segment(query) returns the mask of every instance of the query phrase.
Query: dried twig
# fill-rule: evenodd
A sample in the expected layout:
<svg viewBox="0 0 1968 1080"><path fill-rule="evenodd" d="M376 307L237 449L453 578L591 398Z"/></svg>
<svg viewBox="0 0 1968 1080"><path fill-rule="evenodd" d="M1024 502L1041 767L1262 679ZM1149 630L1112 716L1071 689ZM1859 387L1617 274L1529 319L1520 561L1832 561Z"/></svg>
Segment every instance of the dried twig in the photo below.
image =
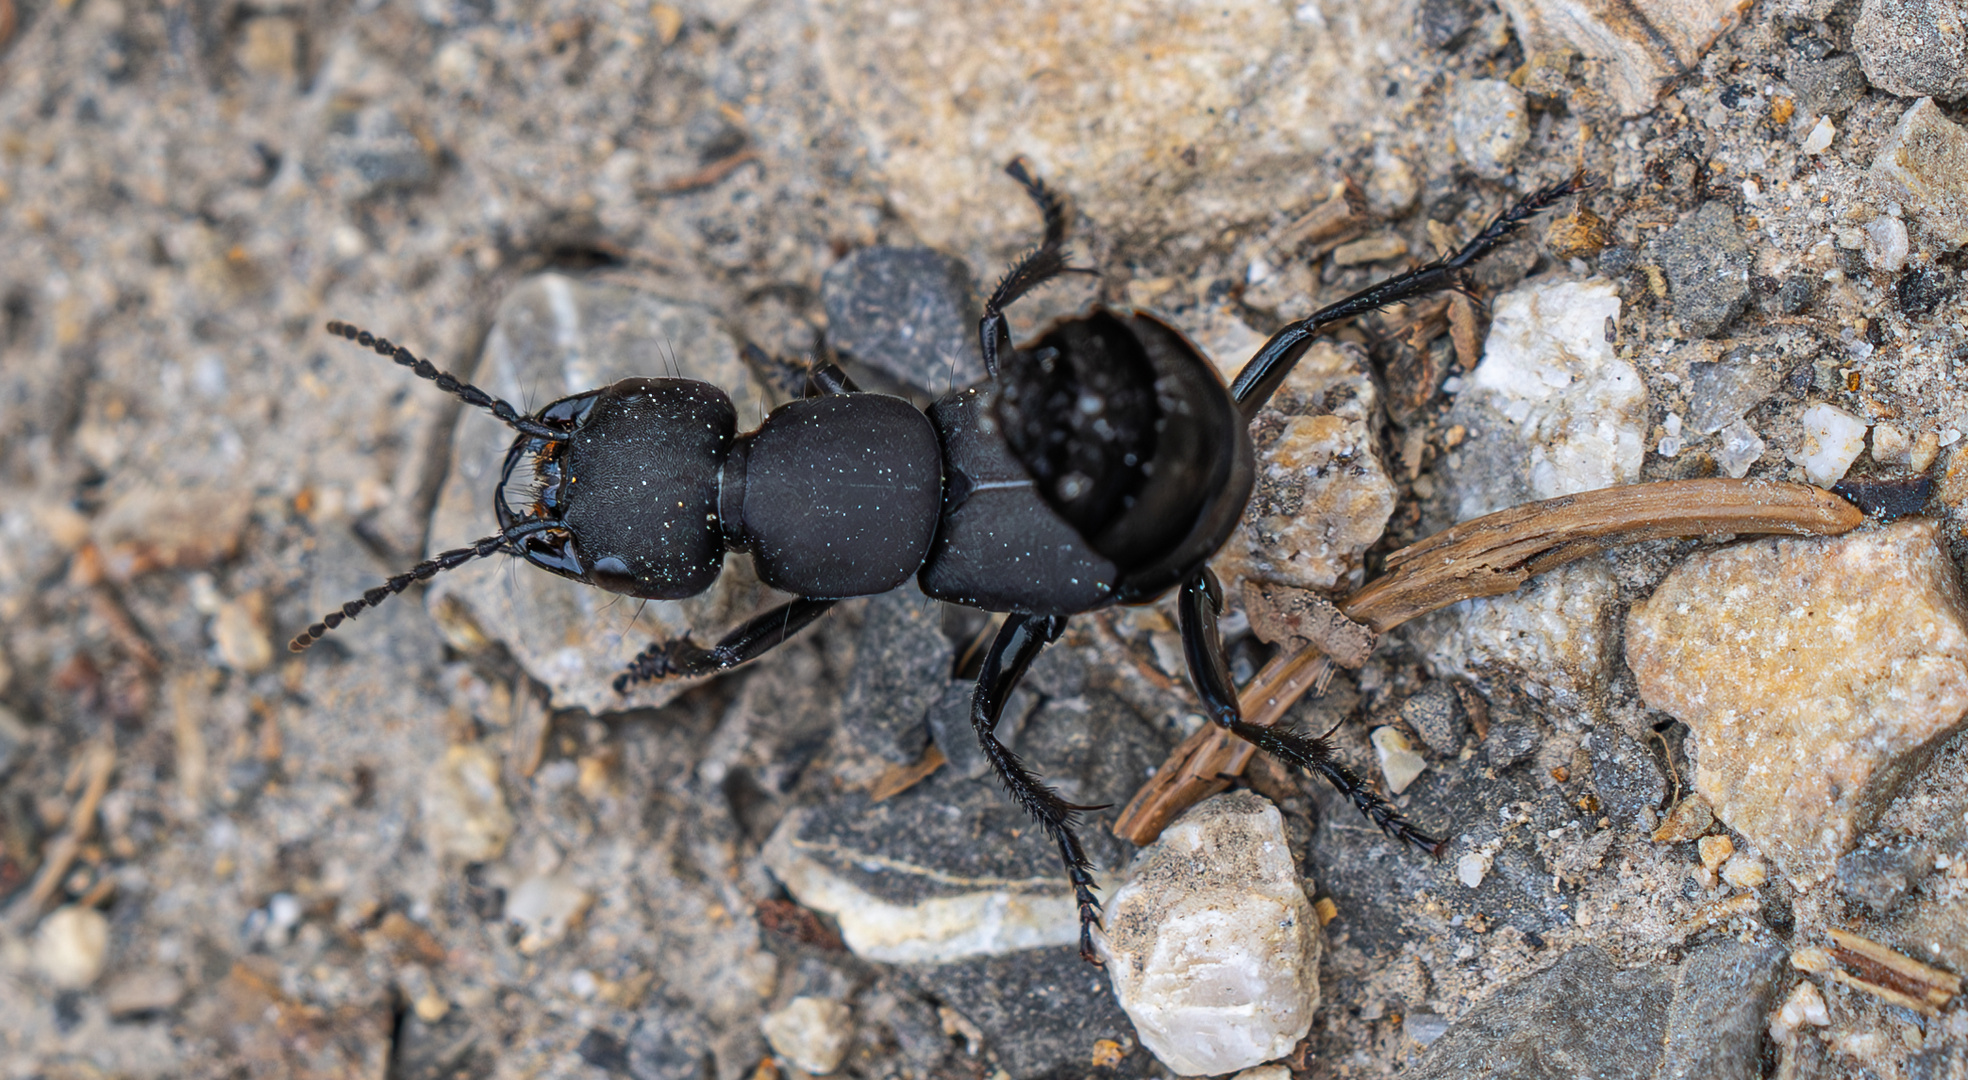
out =
<svg viewBox="0 0 1968 1080"><path fill-rule="evenodd" d="M1533 577L1610 546L1660 538L1753 533L1837 535L1856 527L1865 517L1857 508L1825 490L1801 484L1750 480L1708 479L1621 486L1527 504L1459 524L1389 555L1387 573L1337 606L1346 617L1379 633L1460 600L1509 593ZM1186 807L1228 787L1249 761L1253 748L1212 726L1185 740L1131 800L1114 826L1115 834L1142 845L1152 841ZM1327 657L1316 646L1273 658L1239 697L1246 720L1265 726L1274 723L1316 679Z"/></svg>
<svg viewBox="0 0 1968 1080"><path fill-rule="evenodd" d="M1836 929L1828 929L1834 944L1832 954L1840 961L1858 972L1858 976L1834 969L1826 972L1833 980L1866 992L1887 1002L1935 1017L1961 989L1961 980L1955 976L1910 958L1892 949L1855 934Z"/></svg>
<svg viewBox="0 0 1968 1080"><path fill-rule="evenodd" d="M16 911L22 918L33 920L59 888L82 847L93 834L97 811L108 790L115 760L113 744L107 738L88 745L81 760L84 784L79 800L67 817L65 831L46 848L46 857L26 897Z"/></svg>

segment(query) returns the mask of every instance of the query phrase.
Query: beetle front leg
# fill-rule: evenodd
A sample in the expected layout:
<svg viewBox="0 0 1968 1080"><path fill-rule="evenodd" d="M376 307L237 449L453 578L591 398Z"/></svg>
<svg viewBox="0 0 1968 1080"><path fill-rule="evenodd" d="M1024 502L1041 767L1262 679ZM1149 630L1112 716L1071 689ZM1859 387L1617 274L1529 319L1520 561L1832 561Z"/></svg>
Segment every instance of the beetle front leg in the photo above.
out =
<svg viewBox="0 0 1968 1080"><path fill-rule="evenodd" d="M650 644L613 681L615 692L622 693L638 682L709 674L738 666L776 648L825 613L839 601L801 597L755 616L707 649L684 638Z"/></svg>
<svg viewBox="0 0 1968 1080"><path fill-rule="evenodd" d="M1080 918L1080 953L1087 962L1100 964L1092 946L1091 929L1101 913L1091 866L1073 829L1079 812L1104 808L1070 804L1028 771L1016 755L996 738L994 732L1005 703L1041 649L1064 632L1066 617L1015 614L1008 616L986 656L973 699L972 720L981 745L998 776L1015 801L1027 811L1056 842L1075 892Z"/></svg>
<svg viewBox="0 0 1968 1080"><path fill-rule="evenodd" d="M1425 834L1335 758L1329 740L1283 727L1254 725L1244 720L1230 674L1216 618L1221 609L1221 589L1213 573L1206 567L1183 586L1178 605L1184 654L1195 688L1213 722L1288 765L1321 775L1386 834L1439 857L1445 845Z"/></svg>

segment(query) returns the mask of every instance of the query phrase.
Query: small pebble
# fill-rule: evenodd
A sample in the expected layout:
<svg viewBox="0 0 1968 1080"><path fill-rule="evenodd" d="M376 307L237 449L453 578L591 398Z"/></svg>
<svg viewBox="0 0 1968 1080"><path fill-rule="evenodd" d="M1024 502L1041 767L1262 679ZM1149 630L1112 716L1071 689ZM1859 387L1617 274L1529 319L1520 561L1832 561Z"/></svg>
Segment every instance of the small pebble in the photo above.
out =
<svg viewBox="0 0 1968 1080"><path fill-rule="evenodd" d="M1481 885L1492 864L1492 858L1489 854L1481 852L1470 852L1459 857L1456 864L1457 878L1467 887L1473 889Z"/></svg>
<svg viewBox="0 0 1968 1080"><path fill-rule="evenodd" d="M1746 854L1738 853L1730 858L1721 868L1721 878L1732 886L1745 889L1761 887L1767 881L1767 870L1763 861Z"/></svg>
<svg viewBox="0 0 1968 1080"><path fill-rule="evenodd" d="M1823 154L1831 145L1837 130L1829 115L1820 116L1801 144L1803 152L1810 155Z"/></svg>
<svg viewBox="0 0 1968 1080"><path fill-rule="evenodd" d="M112 979L104 991L105 1006L112 1018L121 1019L168 1011L176 1006L185 996L185 984L174 972L158 968L143 968L123 973Z"/></svg>
<svg viewBox="0 0 1968 1080"><path fill-rule="evenodd" d="M1460 750L1466 729L1463 707L1460 698L1451 682L1435 679L1400 705L1400 718L1418 735L1431 752L1445 757L1455 756Z"/></svg>
<svg viewBox="0 0 1968 1080"><path fill-rule="evenodd" d="M1508 174L1510 165L1528 142L1530 137L1529 112L1524 94L1506 81L1489 79L1468 79L1458 83L1450 95L1450 121L1458 155L1475 173L1498 179Z"/></svg>
<svg viewBox="0 0 1968 1080"><path fill-rule="evenodd" d="M1391 219L1405 215L1414 205L1419 195L1419 182L1412 167L1406 159L1383 148L1377 148L1372 159L1372 170L1364 186L1364 193L1370 210L1379 217Z"/></svg>
<svg viewBox="0 0 1968 1080"><path fill-rule="evenodd" d="M851 1044L853 1033L851 1009L845 1003L825 998L803 996L793 998L785 1007L761 1018L761 1029L774 1051L808 1074L823 1075L832 1073L839 1067Z"/></svg>
<svg viewBox="0 0 1968 1080"><path fill-rule="evenodd" d="M1820 58L1800 57L1790 64L1786 80L1798 91L1806 113L1833 116L1842 115L1863 98L1868 85L1858 56L1847 53Z"/></svg>
<svg viewBox="0 0 1968 1080"><path fill-rule="evenodd" d="M1416 1011L1405 1014L1402 1021L1403 1032L1418 1045L1429 1046L1447 1032L1450 1023L1447 1017L1429 1012Z"/></svg>
<svg viewBox="0 0 1968 1080"><path fill-rule="evenodd" d="M1829 487L1845 476L1865 447L1867 426L1862 419L1828 403L1818 403L1807 408L1800 418L1804 441L1798 451L1787 455L1792 462L1803 467L1810 482L1821 487Z"/></svg>
<svg viewBox="0 0 1968 1080"><path fill-rule="evenodd" d="M1940 446L1940 441L1938 433L1930 430L1922 433L1911 449L1908 462L1909 467L1916 472L1925 472L1937 458Z"/></svg>
<svg viewBox="0 0 1968 1080"><path fill-rule="evenodd" d="M1807 979L1800 982L1777 1012L1770 1025L1770 1033L1773 1039L1779 1042L1787 1041L1795 1031L1806 1023L1819 1027L1829 1026L1831 1020L1826 1003L1814 983Z"/></svg>
<svg viewBox="0 0 1968 1080"><path fill-rule="evenodd" d="M1374 235L1341 245L1332 252L1333 262L1339 266L1352 266L1384 261L1397 258L1406 254L1408 247L1406 240L1397 233L1388 232Z"/></svg>
<svg viewBox="0 0 1968 1080"><path fill-rule="evenodd" d="M1865 226L1866 241L1864 249L1868 263L1877 269L1896 274L1905 267L1910 250L1908 233L1905 225L1899 218L1883 214L1875 218Z"/></svg>
<svg viewBox="0 0 1968 1080"><path fill-rule="evenodd" d="M1415 752L1399 729L1388 725L1373 730L1371 740L1390 791L1397 795L1404 791L1427 766L1425 760Z"/></svg>
<svg viewBox="0 0 1968 1080"><path fill-rule="evenodd" d="M516 827L513 816L506 803L497 756L480 744L450 746L442 763L426 777L422 793L422 826L427 844L438 853L465 862L484 862L499 857Z"/></svg>
<svg viewBox="0 0 1968 1080"><path fill-rule="evenodd" d="M1292 1080L1292 1073L1288 1067L1278 1064L1268 1064L1245 1070L1235 1075L1231 1080Z"/></svg>
<svg viewBox="0 0 1968 1080"><path fill-rule="evenodd" d="M1884 465L1901 465L1909 462L1913 445L1912 440L1896 426L1888 423L1881 423L1873 426L1871 439L1873 460Z"/></svg>
<svg viewBox="0 0 1968 1080"><path fill-rule="evenodd" d="M1703 866L1713 871L1733 855L1735 848L1730 837L1723 835L1703 836L1698 842L1698 849Z"/></svg>
<svg viewBox="0 0 1968 1080"><path fill-rule="evenodd" d="M1707 801L1698 794L1690 794L1679 801L1669 810L1651 838L1656 843L1681 842L1701 837L1713 822L1713 812Z"/></svg>
<svg viewBox="0 0 1968 1080"><path fill-rule="evenodd" d="M1713 337L1746 309L1750 298L1750 250L1731 207L1721 201L1708 201L1661 234L1656 246L1668 283L1674 313L1692 337Z"/></svg>
<svg viewBox="0 0 1968 1080"><path fill-rule="evenodd" d="M1715 454L1718 468L1726 475L1740 480L1760 460L1766 448L1766 444L1757 433L1740 419L1726 426L1718 433L1720 441Z"/></svg>
<svg viewBox="0 0 1968 1080"><path fill-rule="evenodd" d="M78 990L89 986L102 972L106 963L109 940L109 924L105 916L93 908L70 905L57 909L45 918L38 929L33 954L35 965L49 980L62 989Z"/></svg>
<svg viewBox="0 0 1968 1080"><path fill-rule="evenodd" d="M261 605L243 597L223 602L213 620L212 633L221 660L230 668L245 673L256 673L270 666L274 655L271 641L259 615Z"/></svg>
<svg viewBox="0 0 1968 1080"><path fill-rule="evenodd" d="M504 910L505 918L522 926L522 936L518 946L521 952L529 955L540 952L559 941L580 921L592 902L593 896L562 873L530 877L521 883L508 895Z"/></svg>

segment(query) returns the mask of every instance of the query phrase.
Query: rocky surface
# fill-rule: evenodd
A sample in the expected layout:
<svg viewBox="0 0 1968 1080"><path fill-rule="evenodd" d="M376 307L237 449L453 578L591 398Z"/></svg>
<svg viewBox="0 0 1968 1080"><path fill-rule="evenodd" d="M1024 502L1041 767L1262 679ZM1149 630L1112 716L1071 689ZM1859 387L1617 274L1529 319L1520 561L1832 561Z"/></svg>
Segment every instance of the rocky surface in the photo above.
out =
<svg viewBox="0 0 1968 1080"><path fill-rule="evenodd" d="M1218 796L1195 806L1165 830L1158 842L1144 850L1128 884L1115 891L1104 919L1103 958L1110 968L1115 994L1148 1049L1180 1076L1228 1073L1285 1056L1304 1036L1321 999L1317 974L1324 941L1294 861L1281 815L1262 797L1246 792Z"/></svg>
<svg viewBox="0 0 1968 1080"><path fill-rule="evenodd" d="M1303 572L1336 593L1377 572L1383 552L1471 513L1533 498L1536 462L1609 483L1710 473L1800 479L1807 411L1835 406L1869 432L1845 479L1900 483L1957 558L1968 495L1962 124L1947 79L1951 4L1647 2L1638 22L1599 4L1465 0L1010 9L811 0L172 5L0 1L0 389L0 1072L22 1076L791 1078L803 1071L762 1023L832 1002L785 1047L841 1049L833 1075L887 1080L1170 1076L1074 946L989 947L946 962L870 960L846 946L890 909L914 949L922 905L984 893L1059 901L1057 856L993 787L963 709L989 619L968 610L849 601L796 641L730 677L615 696L607 681L642 640L686 629L705 642L761 605L739 558L709 599L643 607L494 559L410 589L296 659L280 643L382 577L490 531L488 475L511 436L409 373L320 332L327 318L356 320L531 409L602 379L707 363L750 423L789 392L807 355L841 360L861 384L924 398L968 376L976 294L1039 235L1031 205L1000 169L1021 151L1068 201L1075 274L1014 307L1017 333L1091 300L1152 306L1231 371L1282 323L1461 242L1522 191L1584 169L1596 186L1474 268L1471 303L1431 301L1362 318L1306 365L1325 380L1277 415L1277 445L1302 450L1226 556L1231 670L1245 679L1270 653L1244 629L1238 574ZM1758 837L1694 811L1704 748L1687 724L1647 707L1618 652L1624 613L1711 541L1619 549L1537 587L1387 635L1373 659L1287 719L1333 738L1339 760L1379 785L1373 730L1400 732L1424 765L1395 801L1449 847L1440 862L1400 849L1317 782L1256 766L1249 783L1275 806L1328 945L1307 1037L1245 1080L1415 1074L1438 1054L1496 1061L1589 1023L1563 1050L1594 1074L1726 1060L1763 1012L1770 1073L1834 1079L1955 1075L1968 1043L1959 1002L1924 1017L1835 978L1828 929L1852 930L1957 975L1968 968L1968 735L1942 739L1809 891ZM1170 609L1146 606L1077 619L1008 710L1007 741L1083 802L1121 802L1170 744L1199 726ZM1526 356L1515 305L1533 296L1578 300L1571 334L1511 369L1605 396L1608 372L1629 370L1639 392L1578 409L1537 389L1548 425L1521 439L1476 376L1491 315L1495 356ZM812 864L859 890L835 915L806 906L776 836L835 844ZM1698 246L1663 242L1712 207L1727 276L1676 281ZM1084 824L1110 901L1133 852L1106 835L1111 809ZM1452 678L1464 727L1416 706ZM1029 941L1070 939L1069 912L1028 920ZM1458 89L1481 83L1493 106L1456 125ZM1859 596L1871 578L1834 576L1826 595ZM1691 996L1701 972L1734 995ZM1762 987L1771 948L1792 958Z"/></svg>
<svg viewBox="0 0 1968 1080"><path fill-rule="evenodd" d="M1930 522L1908 522L1838 540L1765 540L1684 562L1628 619L1627 658L1644 699L1688 724L1698 747L1693 785L1712 805L1719 820L1753 841L1799 885L1823 880L1929 755L1968 718L1968 618L1957 573Z"/></svg>

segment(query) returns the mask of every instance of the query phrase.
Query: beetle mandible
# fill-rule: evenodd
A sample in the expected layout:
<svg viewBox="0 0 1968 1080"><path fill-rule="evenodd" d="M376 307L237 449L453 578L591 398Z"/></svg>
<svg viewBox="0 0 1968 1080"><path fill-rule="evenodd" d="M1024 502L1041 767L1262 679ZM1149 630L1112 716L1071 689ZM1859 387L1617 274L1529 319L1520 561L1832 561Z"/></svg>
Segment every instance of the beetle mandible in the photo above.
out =
<svg viewBox="0 0 1968 1080"><path fill-rule="evenodd" d="M931 598L1007 614L980 671L970 713L977 736L1001 783L1057 844L1079 904L1081 956L1097 964L1090 933L1099 912L1095 880L1074 828L1082 811L1041 782L993 734L1004 704L1040 651L1060 636L1071 617L1117 604L1146 604L1176 588L1183 649L1193 686L1212 721L1291 766L1322 775L1387 835L1435 854L1442 848L1339 762L1324 737L1244 721L1216 625L1222 590L1206 564L1239 523L1255 479L1248 425L1324 327L1391 304L1466 285L1465 271L1537 213L1584 186L1576 177L1527 194L1456 253L1363 290L1277 331L1226 388L1208 359L1180 332L1146 311L1095 305L1014 346L1004 311L1030 290L1068 271L1062 202L1016 158L1006 168L1042 211L1043 241L1010 268L986 302L979 332L987 382L948 394L923 412L898 397L863 392L833 363L813 367L809 395L772 410L755 431L739 433L731 399L714 385L680 378L634 378L560 399L529 415L371 333L337 321L327 328L405 366L517 431L492 499L499 532L416 565L328 614L289 643L296 653L369 606L472 559L507 551L547 571L630 597L676 599L702 593L718 576L726 550L750 553L761 581L796 598L753 617L706 649L685 638L651 645L614 682L618 691L637 681L722 672L771 651L845 598L888 592L913 576Z"/></svg>

